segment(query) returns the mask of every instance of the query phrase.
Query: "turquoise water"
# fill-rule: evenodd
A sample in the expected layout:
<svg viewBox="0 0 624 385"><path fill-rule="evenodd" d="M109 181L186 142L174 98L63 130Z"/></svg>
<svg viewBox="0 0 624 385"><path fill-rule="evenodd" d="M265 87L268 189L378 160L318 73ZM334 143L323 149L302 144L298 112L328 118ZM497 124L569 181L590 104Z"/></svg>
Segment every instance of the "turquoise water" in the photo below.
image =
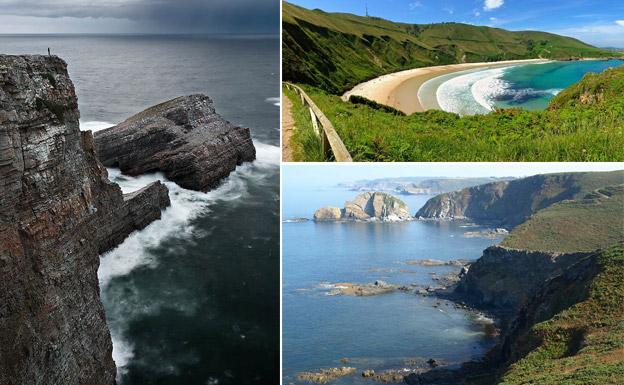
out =
<svg viewBox="0 0 624 385"><path fill-rule="evenodd" d="M478 258L487 246L498 243L501 239L465 238L463 232L476 230L480 227L464 223L414 221L405 223L315 223L310 221L297 223L287 222L283 224L283 383L296 382L297 372L316 371L320 368L344 366L340 359L349 358L348 366L355 366L359 373L333 382L339 384L371 384L359 375L363 369L385 370L406 368L405 360L413 358L433 358L458 362L480 357L495 341L484 333L486 321L477 314L456 308L446 302L439 308L433 307L437 299L401 292L371 297L330 296L327 291L332 283L341 282L369 283L379 279L394 284L435 284L430 273L444 274L452 270L448 267L423 267L405 264L405 261L430 258L444 260ZM354 198L357 192L332 187L307 189L294 187L284 180L283 201L283 217L287 219L297 217L311 217L315 209L324 205L342 206L345 200ZM430 196L401 196L413 215Z"/></svg>
<svg viewBox="0 0 624 385"><path fill-rule="evenodd" d="M542 110L546 108L550 100L561 91L579 80L588 72L599 73L609 68L624 65L624 60L610 60L604 61L549 62L542 64L529 64L474 71L466 71L447 76L437 89L436 94L438 103L443 110L464 115L480 114L487 113L495 108L520 108L530 110Z"/></svg>

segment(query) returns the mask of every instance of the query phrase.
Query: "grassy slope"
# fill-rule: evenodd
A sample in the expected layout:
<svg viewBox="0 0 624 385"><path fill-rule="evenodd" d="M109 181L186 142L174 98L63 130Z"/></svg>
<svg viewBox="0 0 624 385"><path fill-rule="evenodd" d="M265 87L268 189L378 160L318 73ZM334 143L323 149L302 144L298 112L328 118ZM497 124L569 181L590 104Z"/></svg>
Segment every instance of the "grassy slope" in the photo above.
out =
<svg viewBox="0 0 624 385"><path fill-rule="evenodd" d="M317 88L307 86L303 87L334 125L338 133L355 161L605 161L624 160L624 67L618 67L598 75L588 74L580 82L565 90L555 97L548 110L535 112L512 109L496 111L486 115L460 117L455 114L434 110L407 116L400 116L365 106L342 102L338 96L331 95Z"/></svg>
<svg viewBox="0 0 624 385"><path fill-rule="evenodd" d="M320 137L314 132L308 107L303 105L300 98L295 92L284 87L282 87L284 95L288 97L292 104L291 114L295 122L295 129L291 138L291 144L293 151L293 160L298 162L305 161L324 161L326 160L322 150L322 145Z"/></svg>
<svg viewBox="0 0 624 385"><path fill-rule="evenodd" d="M581 302L560 312L550 319L535 325L531 328L531 334L541 341L538 347L509 367L498 383L502 385L519 385L523 384L548 385L611 385L622 384L624 376L624 284L622 280L624 273L624 248L620 245L611 248L604 252L597 258L601 271L590 283L588 298ZM575 338L580 330L583 337L579 347Z"/></svg>
<svg viewBox="0 0 624 385"><path fill-rule="evenodd" d="M531 31L513 32L495 28L456 23L417 25L398 23L378 18L339 13L328 13L318 10L309 10L283 2L283 68L284 80L314 85L332 93L342 93L362 81L387 73L409 68L455 63L506 60L543 57L548 58L590 57L613 56L614 52L596 48L578 40L548 33Z"/></svg>
<svg viewBox="0 0 624 385"><path fill-rule="evenodd" d="M542 251L565 252L591 251L620 242L624 242L624 185L600 188L592 193L586 195L583 199L562 201L539 211L513 230L511 234L500 244L507 247Z"/></svg>

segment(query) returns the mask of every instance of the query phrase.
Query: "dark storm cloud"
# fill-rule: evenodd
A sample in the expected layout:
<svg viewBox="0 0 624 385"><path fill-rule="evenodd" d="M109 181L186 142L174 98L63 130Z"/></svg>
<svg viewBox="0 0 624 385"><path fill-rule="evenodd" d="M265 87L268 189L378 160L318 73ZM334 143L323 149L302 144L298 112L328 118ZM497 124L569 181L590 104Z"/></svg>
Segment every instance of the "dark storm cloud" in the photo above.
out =
<svg viewBox="0 0 624 385"><path fill-rule="evenodd" d="M148 30L161 30L167 32L226 32L235 33L258 32L277 33L279 29L279 0L105 0L101 1L77 0L0 0L0 15L29 16L52 18L68 17L79 18L106 18L131 20Z"/></svg>

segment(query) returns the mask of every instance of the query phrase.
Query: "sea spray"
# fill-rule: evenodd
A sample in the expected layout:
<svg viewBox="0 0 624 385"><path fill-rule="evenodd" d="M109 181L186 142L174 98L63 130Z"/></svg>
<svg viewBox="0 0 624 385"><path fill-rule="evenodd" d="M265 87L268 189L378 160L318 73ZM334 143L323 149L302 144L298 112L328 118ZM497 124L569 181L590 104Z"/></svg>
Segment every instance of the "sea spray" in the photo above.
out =
<svg viewBox="0 0 624 385"><path fill-rule="evenodd" d="M129 193L137 190L152 182L159 180L168 186L171 206L163 211L161 219L152 223L142 230L132 233L121 245L100 257L100 264L98 275L102 299L107 309L107 321L113 342L113 357L118 369L117 381L121 383L123 375L127 373L127 366L135 358L133 345L125 335L130 322L142 315L158 313L164 305L186 314L192 314L199 308L192 298L187 298L183 289L176 293L171 288L167 298L154 300L147 302L127 291L132 291L133 285L110 285L114 279L129 275L133 270L141 268L155 268L158 264L158 256L152 251L172 239L183 240L187 243L192 242L195 237L208 235L205 230L200 230L193 225L194 218L209 215L212 205L227 202L234 204L247 196L249 183L262 183L278 171L280 158L280 148L254 140L257 158L254 162L242 164L224 180L219 187L206 193L184 189L167 179L160 173L147 174L135 177L123 175L118 169L108 168L109 179L119 185L123 193ZM81 122L81 129L96 131L113 125L106 122ZM166 252L171 253L183 254L181 250L171 248ZM192 361L193 357L180 357L181 360ZM162 369L173 370L175 366Z"/></svg>

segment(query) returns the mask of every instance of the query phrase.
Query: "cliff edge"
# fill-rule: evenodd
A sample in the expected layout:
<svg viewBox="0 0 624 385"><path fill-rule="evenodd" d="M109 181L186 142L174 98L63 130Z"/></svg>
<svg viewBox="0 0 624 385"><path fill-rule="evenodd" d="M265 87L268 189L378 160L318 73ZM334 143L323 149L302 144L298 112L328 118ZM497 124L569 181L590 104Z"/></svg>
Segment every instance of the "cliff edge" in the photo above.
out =
<svg viewBox="0 0 624 385"><path fill-rule="evenodd" d="M77 98L64 61L54 56L14 56L0 55L0 383L8 385L34 384L114 385L116 371L112 356L112 344L100 298L97 274L100 254L119 244L130 232L141 228L160 217L162 209L169 205L168 188L157 182L124 197L118 185L108 181L106 169L97 161L91 132L80 132Z"/></svg>

